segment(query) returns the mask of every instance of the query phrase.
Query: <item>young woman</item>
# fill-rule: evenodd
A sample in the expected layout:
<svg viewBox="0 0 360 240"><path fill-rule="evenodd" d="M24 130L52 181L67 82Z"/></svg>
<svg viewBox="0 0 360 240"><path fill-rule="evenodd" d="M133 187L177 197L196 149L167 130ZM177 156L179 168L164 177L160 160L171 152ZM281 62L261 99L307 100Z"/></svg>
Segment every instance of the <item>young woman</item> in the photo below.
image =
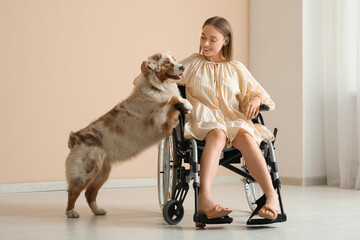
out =
<svg viewBox="0 0 360 240"><path fill-rule="evenodd" d="M201 157L201 166L199 200L199 213L205 213L209 218L222 217L227 215L232 211L215 203L212 198L211 191L211 186L217 172L221 152L225 146L233 146L241 151L250 172L260 185L267 198L265 206L259 211L259 215L268 219L273 219L277 217L279 205L278 196L272 185L272 181L259 145L264 138L274 140L271 132L260 124L253 124L251 120L258 114L260 104L267 104L272 111L276 106L268 94L253 77L244 65L232 59L232 52L233 36L231 27L228 21L221 17L213 17L205 21L201 34L199 54L193 54L189 57L181 61L185 68L183 79L178 83L186 86L186 95L193 107L192 113L186 116L185 131L185 138L189 139L194 138L200 140L205 140L206 144ZM145 75L149 72L143 62L142 71ZM200 222L195 226L202 227Z"/></svg>

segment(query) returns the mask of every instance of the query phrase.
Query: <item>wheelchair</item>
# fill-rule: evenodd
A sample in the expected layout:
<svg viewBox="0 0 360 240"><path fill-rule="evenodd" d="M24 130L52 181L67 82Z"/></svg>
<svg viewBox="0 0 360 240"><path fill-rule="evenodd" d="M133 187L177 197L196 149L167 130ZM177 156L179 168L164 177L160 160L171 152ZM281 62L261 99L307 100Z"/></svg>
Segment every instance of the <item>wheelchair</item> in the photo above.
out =
<svg viewBox="0 0 360 240"><path fill-rule="evenodd" d="M158 150L158 193L159 205L163 215L164 220L171 225L178 224L182 219L184 215L184 209L183 204L189 189L190 182L193 181L194 194L195 200L195 212L193 216L194 222L201 222L207 224L229 224L234 220L228 216L217 218L209 218L204 214L199 214L198 209L198 196L200 184L199 179L199 161L205 145L205 141L199 141L194 139L184 140L184 121L185 113L179 114L179 123L177 127L173 129L172 135L162 140L159 145ZM277 192L279 197L280 210L276 219L274 220L253 218L265 204L266 198L257 182L250 174L240 151L233 147L229 148L224 148L218 164L242 176L247 201L252 213L246 225L260 225L286 221L287 217L284 211L280 192L281 186L274 150L274 141L265 140L260 143L260 148L265 158L266 162L273 185ZM253 119L253 123L259 123L265 125L262 115L259 113L257 117ZM185 97L185 86L178 86L183 97ZM261 105L259 111L265 111L269 110L269 106ZM180 104L174 107L180 110L183 106ZM276 140L277 128L274 128L274 135Z"/></svg>

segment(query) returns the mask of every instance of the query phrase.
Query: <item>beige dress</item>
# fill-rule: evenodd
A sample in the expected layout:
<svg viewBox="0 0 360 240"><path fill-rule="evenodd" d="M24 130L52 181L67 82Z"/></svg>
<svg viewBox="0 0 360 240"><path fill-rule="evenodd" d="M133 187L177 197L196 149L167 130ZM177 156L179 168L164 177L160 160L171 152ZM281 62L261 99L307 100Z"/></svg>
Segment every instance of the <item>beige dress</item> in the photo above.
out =
<svg viewBox="0 0 360 240"><path fill-rule="evenodd" d="M273 140L273 135L266 127L259 124L253 124L251 120L247 120L243 113L247 104L253 97L258 96L262 99L262 103L269 106L270 110L274 110L275 106L269 95L253 77L246 67L241 63L235 60L219 63L214 63L207 60L200 54L193 54L180 62L185 66L183 78L178 84L186 86L186 96L194 108L191 114L186 115L185 128L185 138L202 140L206 137L207 133L214 129L221 129L226 133L227 139L227 147L231 147L232 143L240 129L244 129L252 135L259 145L263 139Z"/></svg>

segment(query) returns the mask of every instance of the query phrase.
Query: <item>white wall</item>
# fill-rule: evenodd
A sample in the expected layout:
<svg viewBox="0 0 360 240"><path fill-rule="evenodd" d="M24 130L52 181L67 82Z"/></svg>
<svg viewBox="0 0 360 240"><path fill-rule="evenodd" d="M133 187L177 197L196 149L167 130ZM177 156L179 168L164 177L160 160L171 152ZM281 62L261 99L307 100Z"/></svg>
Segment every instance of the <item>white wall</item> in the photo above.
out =
<svg viewBox="0 0 360 240"><path fill-rule="evenodd" d="M283 183L302 185L303 174L303 106L302 97L303 93L302 78L302 0L250 0L250 69L255 78L258 80L269 93L276 104L276 108L274 112L264 114L267 126L271 129L275 127L279 128L278 138L275 145L280 174Z"/></svg>
<svg viewBox="0 0 360 240"><path fill-rule="evenodd" d="M276 145L276 154L279 164L280 174L283 183L303 185L326 184L326 172L324 148L323 112L322 108L323 100L321 84L318 80L321 73L315 63L320 51L314 40L320 36L308 34L314 28L318 28L311 19L312 14L319 14L316 1L308 0L288 0L250 0L250 69L254 76L269 92L276 104L276 112L265 114L269 127L279 127L279 133Z"/></svg>
<svg viewBox="0 0 360 240"><path fill-rule="evenodd" d="M304 180L305 184L326 184L325 139L323 123L324 123L324 100L322 76L322 66L319 65L323 47L318 45L323 41L319 41L322 35L321 32L322 30L320 24L317 20L322 13L321 1L307 0L303 0L303 129L304 135L303 148L304 160L303 158Z"/></svg>

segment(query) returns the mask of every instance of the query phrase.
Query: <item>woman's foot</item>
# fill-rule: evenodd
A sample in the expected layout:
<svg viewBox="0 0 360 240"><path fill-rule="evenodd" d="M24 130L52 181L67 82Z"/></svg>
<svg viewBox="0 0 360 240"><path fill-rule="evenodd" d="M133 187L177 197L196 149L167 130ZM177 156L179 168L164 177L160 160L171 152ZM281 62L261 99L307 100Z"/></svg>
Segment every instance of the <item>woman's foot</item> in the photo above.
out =
<svg viewBox="0 0 360 240"><path fill-rule="evenodd" d="M220 204L214 204L216 203L211 200L212 199L200 197L200 193L199 195L198 208L199 209L198 212L201 213L205 214L208 218L217 218L226 216L232 212L233 211L228 208L225 208L219 205Z"/></svg>
<svg viewBox="0 0 360 240"><path fill-rule="evenodd" d="M198 202L198 209L199 213L204 213L215 206L217 204L209 198L202 197L200 193L199 195Z"/></svg>
<svg viewBox="0 0 360 240"><path fill-rule="evenodd" d="M259 215L260 216L266 219L274 220L276 219L278 214L279 204L278 196L275 191L275 194L268 196L267 197L265 205L260 209L258 213Z"/></svg>

